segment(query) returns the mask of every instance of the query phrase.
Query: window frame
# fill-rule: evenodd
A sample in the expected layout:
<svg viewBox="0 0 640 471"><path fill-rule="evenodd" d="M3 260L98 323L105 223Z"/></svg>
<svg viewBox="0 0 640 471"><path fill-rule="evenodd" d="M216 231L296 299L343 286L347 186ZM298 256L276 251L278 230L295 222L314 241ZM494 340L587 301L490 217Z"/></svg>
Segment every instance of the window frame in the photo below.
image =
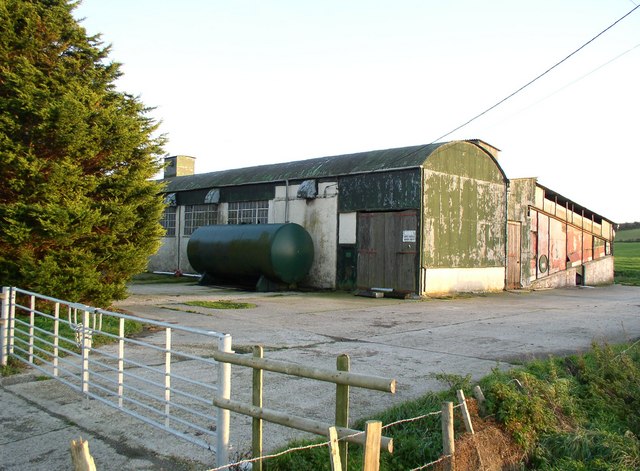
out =
<svg viewBox="0 0 640 471"><path fill-rule="evenodd" d="M160 221L160 225L165 229L165 233L163 237L175 237L176 233L177 221L177 209L174 205L165 207Z"/></svg>
<svg viewBox="0 0 640 471"><path fill-rule="evenodd" d="M227 224L264 224L268 223L269 211L269 200L257 200L255 201L233 202L228 203L227 220Z"/></svg>
<svg viewBox="0 0 640 471"><path fill-rule="evenodd" d="M184 205L184 216L185 218L183 232L183 236L190 236L198 227L209 225L214 225L218 223L218 204L196 204L192 205Z"/></svg>

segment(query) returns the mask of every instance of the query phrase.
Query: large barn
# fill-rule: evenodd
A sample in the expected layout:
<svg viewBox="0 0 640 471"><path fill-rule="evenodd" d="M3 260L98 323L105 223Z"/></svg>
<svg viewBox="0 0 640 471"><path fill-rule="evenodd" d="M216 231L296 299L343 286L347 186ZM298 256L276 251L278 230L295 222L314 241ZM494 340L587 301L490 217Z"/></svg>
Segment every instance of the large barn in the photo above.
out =
<svg viewBox="0 0 640 471"><path fill-rule="evenodd" d="M198 227L207 225L297 223L311 235L315 255L309 272L298 285L311 288L351 290L373 288L422 295L570 285L611 283L613 279L612 243L614 234L612 222L542 186L534 179L508 180L498 162L498 149L480 140L448 142L343 155L200 174L194 174L194 158L187 156L167 157L165 197L168 204L162 221L166 234L159 252L150 259L149 270L194 273L187 256L187 245L190 237Z"/></svg>

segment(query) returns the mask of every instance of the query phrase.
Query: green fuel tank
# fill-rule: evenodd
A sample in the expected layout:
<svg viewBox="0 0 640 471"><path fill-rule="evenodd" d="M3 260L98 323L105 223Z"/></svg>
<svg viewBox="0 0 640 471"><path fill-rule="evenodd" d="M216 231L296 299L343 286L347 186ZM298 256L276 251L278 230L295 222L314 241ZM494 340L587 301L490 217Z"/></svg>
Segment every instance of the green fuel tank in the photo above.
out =
<svg viewBox="0 0 640 471"><path fill-rule="evenodd" d="M314 257L314 247L310 234L301 226L294 223L278 224L211 225L197 228L192 234L187 246L187 253L189 262L196 272L221 280L256 279L263 276L273 281L291 284L299 282L309 273Z"/></svg>

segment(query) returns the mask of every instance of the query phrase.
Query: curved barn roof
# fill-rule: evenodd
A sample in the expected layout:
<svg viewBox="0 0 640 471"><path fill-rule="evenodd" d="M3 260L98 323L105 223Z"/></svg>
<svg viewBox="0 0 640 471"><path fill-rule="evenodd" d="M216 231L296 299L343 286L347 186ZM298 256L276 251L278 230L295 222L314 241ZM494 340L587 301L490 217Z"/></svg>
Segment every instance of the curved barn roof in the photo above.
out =
<svg viewBox="0 0 640 471"><path fill-rule="evenodd" d="M217 187L291 180L311 179L398 169L404 169L420 167L431 153L450 142L422 145L316 158L298 161L264 165L170 178L165 180L166 184L164 192L174 192Z"/></svg>

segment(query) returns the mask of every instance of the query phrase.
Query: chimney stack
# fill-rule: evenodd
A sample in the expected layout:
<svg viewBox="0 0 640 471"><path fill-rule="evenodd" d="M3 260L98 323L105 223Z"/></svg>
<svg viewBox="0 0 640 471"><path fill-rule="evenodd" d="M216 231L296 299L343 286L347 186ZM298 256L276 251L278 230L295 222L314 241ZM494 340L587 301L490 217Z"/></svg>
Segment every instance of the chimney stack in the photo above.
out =
<svg viewBox="0 0 640 471"><path fill-rule="evenodd" d="M169 156L164 159L165 164L164 171L164 179L180 176L193 175L195 172L195 157L184 155L177 155L175 156Z"/></svg>

